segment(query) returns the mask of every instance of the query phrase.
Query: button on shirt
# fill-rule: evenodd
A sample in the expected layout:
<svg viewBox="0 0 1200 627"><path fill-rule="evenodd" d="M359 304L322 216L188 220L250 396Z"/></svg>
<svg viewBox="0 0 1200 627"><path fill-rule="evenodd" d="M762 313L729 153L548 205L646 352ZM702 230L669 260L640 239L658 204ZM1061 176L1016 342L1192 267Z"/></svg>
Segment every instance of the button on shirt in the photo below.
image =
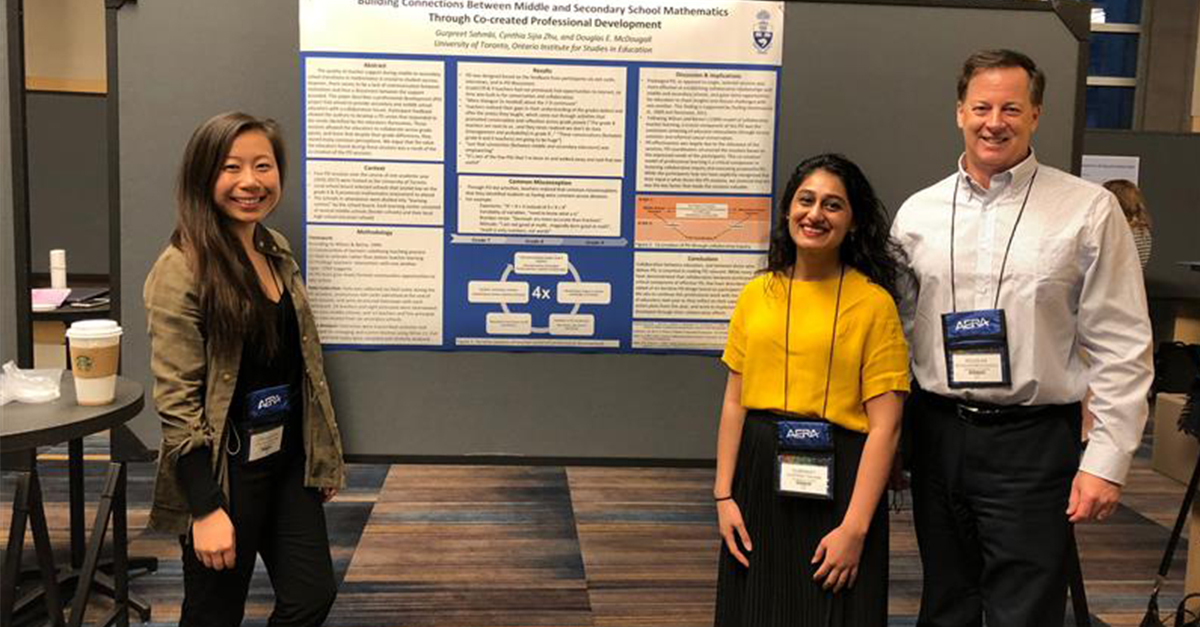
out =
<svg viewBox="0 0 1200 627"><path fill-rule="evenodd" d="M1089 406L1097 418L1080 469L1121 484L1140 440L1148 411L1146 397L1152 378L1151 333L1142 275L1132 235L1114 196L1101 187L1039 163L1032 153L1023 163L992 177L987 190L974 183L959 163L959 172L911 196L898 211L891 233L906 251L918 284L904 296L900 312L911 349L914 376L925 391L967 400L1007 405L1065 404L1080 401L1090 386L1093 396ZM948 385L941 322L942 313L992 308L997 298L1006 315L1012 375L1012 387L951 390ZM954 284L951 288L951 217L954 204ZM1001 282L999 275L1011 233L1012 243ZM1030 195L1023 215L1017 220L1027 191Z"/></svg>

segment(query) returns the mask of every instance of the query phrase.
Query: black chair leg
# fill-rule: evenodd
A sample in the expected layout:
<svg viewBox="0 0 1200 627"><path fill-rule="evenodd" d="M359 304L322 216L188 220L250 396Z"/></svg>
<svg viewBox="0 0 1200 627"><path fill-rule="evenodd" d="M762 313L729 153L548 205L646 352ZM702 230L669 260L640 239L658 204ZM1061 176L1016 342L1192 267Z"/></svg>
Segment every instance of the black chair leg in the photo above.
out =
<svg viewBox="0 0 1200 627"><path fill-rule="evenodd" d="M70 627L81 627L97 569L100 554L107 531L109 522L112 518L114 497L124 475L124 464L110 463L106 482L97 508L95 521L76 592L72 601L70 620Z"/></svg>
<svg viewBox="0 0 1200 627"><path fill-rule="evenodd" d="M21 573L20 582L30 581L28 585L22 584L22 594L16 601L14 612L14 616L19 616L43 599L45 593L40 573L35 568ZM78 573L74 571L60 570L57 575L57 585L59 591L74 591L78 578Z"/></svg>
<svg viewBox="0 0 1200 627"><path fill-rule="evenodd" d="M45 589L45 605L52 624L58 627L64 626L61 597L57 582L57 569L55 565L41 493L40 484L36 469L32 469L31 473L30 490L31 504L29 513L31 530L33 534L35 550L40 569L43 574L43 585Z"/></svg>
<svg viewBox="0 0 1200 627"><path fill-rule="evenodd" d="M141 622L149 622L151 619L151 604L133 593L129 593L127 603L130 610L136 613ZM102 572L98 572L93 583L95 589L108 596L115 598L116 594L115 583L112 577L106 573ZM130 579L134 578L131 574Z"/></svg>
<svg viewBox="0 0 1200 627"><path fill-rule="evenodd" d="M117 613L116 627L129 627L129 601L128 546L126 510L126 475L124 463L112 463L110 467L110 472L115 469L118 475L113 500L112 524L113 528L113 550L114 608Z"/></svg>
<svg viewBox="0 0 1200 627"><path fill-rule="evenodd" d="M12 510L12 515L2 574L4 592L0 592L0 624L12 625L16 597L16 590L19 577L20 565L24 541L28 499L30 487L30 474L23 470L19 475Z"/></svg>
<svg viewBox="0 0 1200 627"><path fill-rule="evenodd" d="M19 471L16 493L13 505L12 520L3 569L3 592L0 596L0 621L5 625L12 624L17 601L16 586L20 578L20 567L27 520L33 536L36 557L42 577L42 594L50 623L56 627L62 627L64 623L57 573L53 556L37 472L31 463L29 469Z"/></svg>

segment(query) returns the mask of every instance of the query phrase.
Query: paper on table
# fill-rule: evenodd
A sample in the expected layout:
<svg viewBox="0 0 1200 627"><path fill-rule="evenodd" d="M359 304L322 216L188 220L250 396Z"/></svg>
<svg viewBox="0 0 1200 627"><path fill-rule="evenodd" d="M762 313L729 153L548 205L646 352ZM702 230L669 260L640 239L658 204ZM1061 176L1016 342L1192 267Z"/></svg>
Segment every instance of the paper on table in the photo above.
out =
<svg viewBox="0 0 1200 627"><path fill-rule="evenodd" d="M71 292L70 288L38 288L31 290L31 305L34 310L46 310L60 307Z"/></svg>

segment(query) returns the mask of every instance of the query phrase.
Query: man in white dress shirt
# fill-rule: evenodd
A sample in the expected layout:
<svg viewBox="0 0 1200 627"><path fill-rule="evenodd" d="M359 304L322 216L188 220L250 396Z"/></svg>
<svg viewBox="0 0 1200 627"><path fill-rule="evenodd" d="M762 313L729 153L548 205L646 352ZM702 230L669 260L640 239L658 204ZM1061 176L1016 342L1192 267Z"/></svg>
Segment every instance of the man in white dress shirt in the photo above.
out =
<svg viewBox="0 0 1200 627"><path fill-rule="evenodd" d="M966 147L953 174L908 198L897 214L892 233L907 252L916 283L901 308L920 391L911 399L909 427L912 431L914 519L925 572L919 625L942 626L988 625L1002 627L1063 625L1072 523L1104 519L1114 511L1147 415L1146 395L1152 379L1151 336L1144 288L1134 241L1116 199L1101 187L1038 162L1030 145L1041 113L1045 77L1030 58L1012 50L978 51L965 61L958 87L957 121ZM1080 401L1090 387L1096 423L1085 452L1080 449Z"/></svg>

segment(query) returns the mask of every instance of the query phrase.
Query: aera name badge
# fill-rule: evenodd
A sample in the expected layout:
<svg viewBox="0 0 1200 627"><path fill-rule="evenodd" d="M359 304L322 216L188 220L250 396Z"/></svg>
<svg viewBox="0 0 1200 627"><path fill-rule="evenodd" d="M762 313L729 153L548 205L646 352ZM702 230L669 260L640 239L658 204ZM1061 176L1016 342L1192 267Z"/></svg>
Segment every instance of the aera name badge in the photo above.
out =
<svg viewBox="0 0 1200 627"><path fill-rule="evenodd" d="M955 388L1011 387L1011 377L1005 313L1002 308L942 314L943 338L945 353L948 387Z"/></svg>
<svg viewBox="0 0 1200 627"><path fill-rule="evenodd" d="M831 424L821 421L778 421L777 426L776 488L779 495L831 500L833 496L834 445Z"/></svg>
<svg viewBox="0 0 1200 627"><path fill-rule="evenodd" d="M246 397L246 406L247 420L250 425L272 424L280 422L290 411L291 390L289 384L282 384L249 392Z"/></svg>
<svg viewBox="0 0 1200 627"><path fill-rule="evenodd" d="M282 448L285 424L278 425L259 430L250 429L247 462L253 462L278 453Z"/></svg>

